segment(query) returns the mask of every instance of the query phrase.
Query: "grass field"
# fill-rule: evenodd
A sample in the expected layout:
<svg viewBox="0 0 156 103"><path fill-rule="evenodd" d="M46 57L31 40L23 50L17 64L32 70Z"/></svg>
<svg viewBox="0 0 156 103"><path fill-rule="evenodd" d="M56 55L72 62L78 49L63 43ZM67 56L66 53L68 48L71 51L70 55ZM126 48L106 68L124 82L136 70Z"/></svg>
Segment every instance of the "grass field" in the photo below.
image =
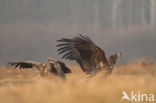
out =
<svg viewBox="0 0 156 103"><path fill-rule="evenodd" d="M22 70L9 67L1 67L0 70L0 103L121 103L121 102L125 103L129 103L127 100L121 101L122 93L123 90L129 93L133 91L137 93L138 91L142 93L152 93L156 95L156 64L154 63L150 63L142 61L138 62L124 65L119 65L114 68L113 72L110 76L106 77L103 72L101 72L95 76L91 78L87 79L85 74L81 72L80 68L76 66L70 66L73 72L72 74L67 75L67 79L68 80L64 81L57 77L53 76L49 76L42 78L39 74L37 70L30 70L32 69Z"/></svg>

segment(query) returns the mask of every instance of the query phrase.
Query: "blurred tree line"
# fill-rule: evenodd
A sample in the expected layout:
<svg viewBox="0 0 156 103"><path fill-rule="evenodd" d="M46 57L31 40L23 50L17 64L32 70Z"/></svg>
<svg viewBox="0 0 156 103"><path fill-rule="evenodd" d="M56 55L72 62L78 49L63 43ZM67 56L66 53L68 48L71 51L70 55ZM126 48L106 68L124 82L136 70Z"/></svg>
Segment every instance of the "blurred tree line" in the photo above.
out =
<svg viewBox="0 0 156 103"><path fill-rule="evenodd" d="M66 23L72 27L73 27L73 29L78 27L80 28L84 28L91 25L96 29L123 27L138 26L148 25L152 26L156 26L156 0L0 0L0 23L3 24L14 22L29 21L45 23L53 23L57 25L57 24Z"/></svg>

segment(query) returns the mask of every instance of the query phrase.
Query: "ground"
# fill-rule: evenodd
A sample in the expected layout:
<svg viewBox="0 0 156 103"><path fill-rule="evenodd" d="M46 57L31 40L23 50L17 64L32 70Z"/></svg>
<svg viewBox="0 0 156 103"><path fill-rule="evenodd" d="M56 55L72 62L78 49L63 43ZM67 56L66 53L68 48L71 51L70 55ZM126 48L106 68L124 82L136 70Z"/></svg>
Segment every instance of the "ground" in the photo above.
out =
<svg viewBox="0 0 156 103"><path fill-rule="evenodd" d="M110 76L106 77L103 72L101 72L95 76L91 78L87 79L87 75L83 74L82 72L78 66L70 66L68 67L72 68L73 73L67 75L67 80L64 81L59 78L55 76L40 77L38 71L34 69L30 69L22 70L9 67L6 66L0 67L1 72L0 73L0 103L121 103L121 102L125 103L129 103L129 101L125 100L121 101L121 97L123 96L122 91L126 91L129 95L131 91L144 93L151 93L156 95L156 64L142 61L138 62L137 62L129 64L119 65L115 66L113 72Z"/></svg>

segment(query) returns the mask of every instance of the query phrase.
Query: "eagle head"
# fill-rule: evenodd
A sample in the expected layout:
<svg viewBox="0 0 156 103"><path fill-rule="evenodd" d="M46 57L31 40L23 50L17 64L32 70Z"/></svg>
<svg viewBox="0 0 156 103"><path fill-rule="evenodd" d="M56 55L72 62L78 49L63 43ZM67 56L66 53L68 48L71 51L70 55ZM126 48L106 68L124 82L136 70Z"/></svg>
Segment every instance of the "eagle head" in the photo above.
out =
<svg viewBox="0 0 156 103"><path fill-rule="evenodd" d="M57 62L57 60L55 60L52 58L48 58L48 61L53 64L56 64Z"/></svg>
<svg viewBox="0 0 156 103"><path fill-rule="evenodd" d="M46 67L46 64L41 64L41 67L44 68Z"/></svg>

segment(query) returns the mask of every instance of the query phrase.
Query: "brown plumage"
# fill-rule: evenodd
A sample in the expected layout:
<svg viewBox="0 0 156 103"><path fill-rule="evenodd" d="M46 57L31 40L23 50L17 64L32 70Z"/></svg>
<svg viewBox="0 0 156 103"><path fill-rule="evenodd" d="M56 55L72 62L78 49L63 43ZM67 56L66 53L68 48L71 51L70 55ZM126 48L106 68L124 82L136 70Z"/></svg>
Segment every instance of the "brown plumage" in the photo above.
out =
<svg viewBox="0 0 156 103"><path fill-rule="evenodd" d="M114 66L116 62L116 61L121 55L121 53L116 53L118 54L111 54L113 55L109 56L108 61L109 62L113 64Z"/></svg>
<svg viewBox="0 0 156 103"><path fill-rule="evenodd" d="M72 73L72 72L63 62L55 60L51 58L48 58L48 60L50 64L50 72L55 74L59 76L64 79L65 79L65 74Z"/></svg>
<svg viewBox="0 0 156 103"><path fill-rule="evenodd" d="M94 43L88 36L84 36L79 34L79 35L74 37L70 39L66 38L62 38L56 41L61 42L57 47L59 47L58 52L60 54L64 53L64 55L62 57L63 59L74 60L79 64L82 70L88 74L95 73L101 70L105 69L109 72L107 73L111 73L112 69L113 69L114 61L111 60L111 59L108 61L105 55L105 52ZM110 58L112 58L111 56Z"/></svg>
<svg viewBox="0 0 156 103"><path fill-rule="evenodd" d="M41 76L43 76L48 73L47 72L46 64L38 62L32 61L21 61L19 62L10 62L7 64L16 68L23 69L28 69L28 68L32 69L34 67L38 69Z"/></svg>
<svg viewBox="0 0 156 103"><path fill-rule="evenodd" d="M28 61L12 62L7 63L11 66L16 67L14 68L24 69L36 67L39 71L41 76L45 76L49 74L54 74L59 76L63 78L65 78L65 74L70 73L71 73L71 71L63 62L54 60L55 59L50 58L48 59L49 61L50 67L48 68L46 64L38 62L32 61Z"/></svg>
<svg viewBox="0 0 156 103"><path fill-rule="evenodd" d="M31 68L35 67L39 70L41 70L46 67L46 64L38 62L32 61L21 61L19 62L11 62L7 63L11 66L12 66L16 68L19 67L21 69L27 68Z"/></svg>

